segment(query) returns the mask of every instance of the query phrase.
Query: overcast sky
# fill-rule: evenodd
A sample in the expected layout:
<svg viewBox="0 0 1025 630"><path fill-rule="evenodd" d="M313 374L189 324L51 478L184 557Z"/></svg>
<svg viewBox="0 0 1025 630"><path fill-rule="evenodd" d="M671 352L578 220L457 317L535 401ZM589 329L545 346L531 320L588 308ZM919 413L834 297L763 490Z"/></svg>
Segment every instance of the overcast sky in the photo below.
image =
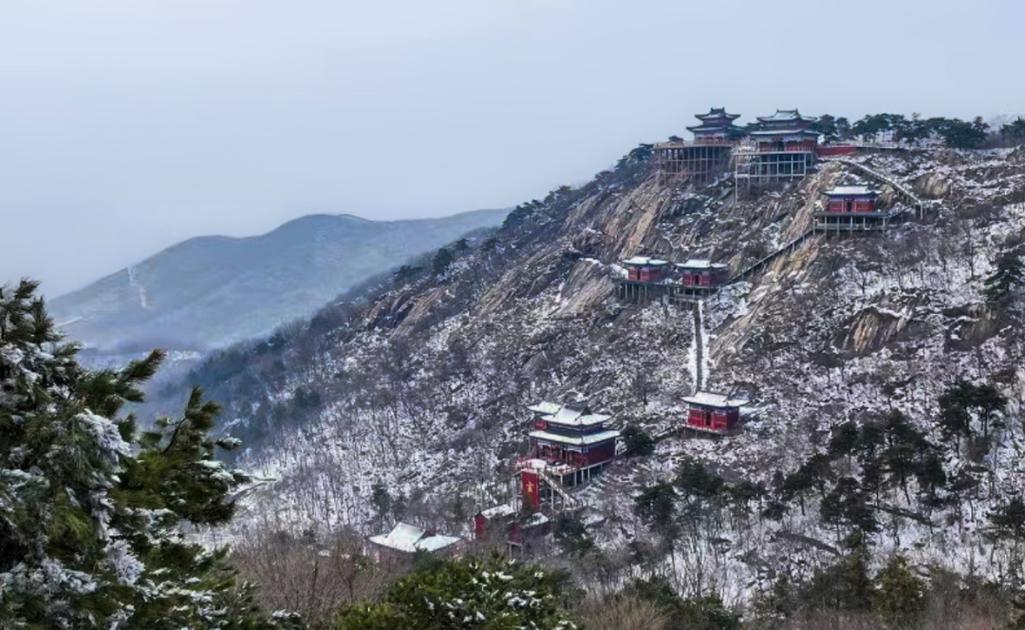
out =
<svg viewBox="0 0 1025 630"><path fill-rule="evenodd" d="M693 113L724 104L747 120L780 107L855 117L877 111L987 117L1025 111L1021 65L1025 57L1025 4L1019 0L811 1L561 0L0 0L0 283L28 274L43 280L47 294L57 295L150 255L180 239L203 234L251 235L307 213L351 213L374 219L436 216L477 208L510 206L564 183L580 183L637 144L681 132Z"/></svg>

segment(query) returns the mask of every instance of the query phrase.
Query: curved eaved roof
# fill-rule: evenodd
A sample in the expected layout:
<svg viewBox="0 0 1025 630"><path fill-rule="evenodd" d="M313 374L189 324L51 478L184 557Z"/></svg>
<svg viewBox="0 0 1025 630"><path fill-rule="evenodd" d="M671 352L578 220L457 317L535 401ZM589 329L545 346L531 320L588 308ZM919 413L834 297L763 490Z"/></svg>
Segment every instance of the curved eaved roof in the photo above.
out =
<svg viewBox="0 0 1025 630"><path fill-rule="evenodd" d="M778 109L775 113L769 116L762 116L757 118L757 120L764 123L773 122L788 122L795 121L814 122L818 120L817 117L801 115L797 108L789 110L782 110Z"/></svg>

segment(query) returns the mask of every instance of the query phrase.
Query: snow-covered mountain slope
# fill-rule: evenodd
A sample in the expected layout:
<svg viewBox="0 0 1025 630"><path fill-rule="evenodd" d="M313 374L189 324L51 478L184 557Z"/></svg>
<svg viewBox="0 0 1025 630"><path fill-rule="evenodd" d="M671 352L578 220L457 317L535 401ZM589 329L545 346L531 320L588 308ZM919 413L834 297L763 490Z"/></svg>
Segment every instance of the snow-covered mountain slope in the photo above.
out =
<svg viewBox="0 0 1025 630"><path fill-rule="evenodd" d="M435 219L375 222L349 215L312 215L293 220L266 234L242 239L216 236L189 239L77 291L52 300L50 309L69 335L85 344L92 352L131 353L156 345L178 351L203 351L267 333L287 321L307 317L336 296L374 276L393 269L419 255L445 245L470 232L499 225L507 210L484 210Z"/></svg>
<svg viewBox="0 0 1025 630"><path fill-rule="evenodd" d="M824 162L820 171L784 189L736 199L728 182L699 187L684 181L660 182L641 148L582 188L558 190L513 212L493 238L459 256L445 272L408 275L365 301L335 305L319 313L306 328L266 344L217 356L190 377L226 406L227 429L252 445L246 464L280 480L251 498L250 521L278 527L347 525L366 530L374 515L370 487L378 481L406 499L408 517L450 529L467 514L507 498L510 461L525 448L526 404L542 399L579 400L656 434L681 425L684 396L693 392L696 370L694 308L687 306L623 303L615 295L616 262L637 253L679 260L700 254L741 270L807 231L824 189L862 179L851 165ZM703 305L705 382L712 389L743 391L753 400L741 432L715 442L672 435L659 442L654 456L620 461L583 494L606 523L593 534L603 547L614 550L643 535L631 509L638 490L671 478L683 458L694 457L728 480L770 484L775 472L787 474L825 446L832 428L846 420L862 421L899 408L935 442L943 442L934 425L940 393L956 379L995 382L1008 401L1006 425L989 457L990 482L975 495L973 509L932 515L936 527L886 521L886 543L985 572L1000 570L980 529L987 506L1025 486L1025 439L1020 412L1025 386L1020 306L989 307L980 291L998 253L1025 228L1025 153L928 151L863 154L854 158L935 202L925 219L908 221L883 234L834 238L816 234ZM730 599L758 582L766 565L800 564L837 543L810 512L790 512L780 521L740 517L690 541L697 555L715 560L704 576ZM892 188L882 188L884 205L901 205ZM970 464L950 456L951 471Z"/></svg>

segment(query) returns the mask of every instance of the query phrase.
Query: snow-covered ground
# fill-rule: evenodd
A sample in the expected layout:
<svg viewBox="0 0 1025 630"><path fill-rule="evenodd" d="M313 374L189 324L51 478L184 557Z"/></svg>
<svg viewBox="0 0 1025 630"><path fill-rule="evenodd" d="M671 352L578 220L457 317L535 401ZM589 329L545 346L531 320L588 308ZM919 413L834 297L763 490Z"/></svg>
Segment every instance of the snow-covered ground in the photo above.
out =
<svg viewBox="0 0 1025 630"><path fill-rule="evenodd" d="M787 190L736 200L725 184L704 191L659 184L654 176L615 174L574 193L571 202L550 201L518 224L499 231L495 247L470 254L441 276L389 290L340 328L281 351L283 371L248 374L264 384L263 398L231 401L230 411L242 427L265 405L288 402L303 388L318 391L322 401L315 421L276 437L272 448L249 453L246 465L279 481L250 497L246 525L292 528L349 526L368 533L379 527L369 495L375 481L405 499L408 520L466 533L470 513L510 499L509 463L525 447L526 405L540 399L576 400L614 414L616 426L634 422L654 434L679 424L684 412L680 397L692 393L697 370L692 309L688 306L622 303L616 296L617 262L636 253L679 259L696 253L742 268L805 231L824 188L861 178L842 165L832 164ZM935 527L883 513L875 545L970 572L996 576L1005 560L981 534L987 513L999 499L1025 487L1025 441L1020 412L1025 386L1020 308L997 314L985 307L981 289L1005 240L1021 233L1025 219L1025 156L1019 154L926 151L857 157L939 204L926 220L905 222L885 234L838 239L815 236L746 281L733 284L703 305L704 377L708 389L741 390L755 396L743 432L717 441L672 437L659 443L655 456L619 462L582 495L606 519L592 534L609 554L647 536L632 512L632 495L658 481L670 480L683 457L695 457L726 478L768 484L775 472L789 473L823 447L833 426L897 408L937 442L937 399L957 378L981 382L1001 373L1000 390L1009 400L1007 424L988 463L993 476L966 510L933 512ZM819 524L815 500L803 514L791 510L778 522L735 513L706 531L691 532L662 568L677 575L701 567L702 587L713 586L737 602L785 566L799 574L830 558L838 533ZM946 462L952 471L969 464L956 459Z"/></svg>

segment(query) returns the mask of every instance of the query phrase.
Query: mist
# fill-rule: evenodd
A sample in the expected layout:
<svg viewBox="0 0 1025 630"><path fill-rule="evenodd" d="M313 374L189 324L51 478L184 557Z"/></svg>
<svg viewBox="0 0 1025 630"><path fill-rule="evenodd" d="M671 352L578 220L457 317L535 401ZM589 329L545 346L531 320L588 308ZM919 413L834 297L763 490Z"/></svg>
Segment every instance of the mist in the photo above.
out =
<svg viewBox="0 0 1025 630"><path fill-rule="evenodd" d="M44 293L55 297L186 238L203 234L249 235L268 231L285 220L310 213L350 213L376 220L444 215L479 208L505 207L539 196L559 184L582 182L636 145L683 133L693 114L720 105L742 114L741 123L783 107L851 117L882 111L966 117L1019 114L1025 102L1025 84L1002 69L1025 58L1025 8L1019 2L713 2L579 0L390 2L180 0L176 2L8 0L0 11L0 283L28 275L42 280Z"/></svg>

